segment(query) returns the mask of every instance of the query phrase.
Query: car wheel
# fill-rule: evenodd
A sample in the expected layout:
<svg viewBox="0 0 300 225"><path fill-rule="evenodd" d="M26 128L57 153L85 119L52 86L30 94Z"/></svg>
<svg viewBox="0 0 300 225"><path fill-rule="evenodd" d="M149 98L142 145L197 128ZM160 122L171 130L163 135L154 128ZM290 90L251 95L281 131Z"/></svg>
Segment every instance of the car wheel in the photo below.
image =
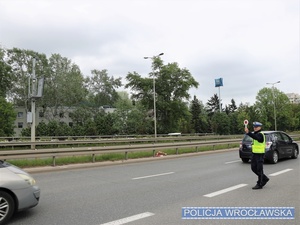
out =
<svg viewBox="0 0 300 225"><path fill-rule="evenodd" d="M249 159L247 158L242 158L242 161L245 163L249 162Z"/></svg>
<svg viewBox="0 0 300 225"><path fill-rule="evenodd" d="M279 155L278 157L278 152L277 151L273 151L272 160L271 158L271 163L276 164L278 161Z"/></svg>
<svg viewBox="0 0 300 225"><path fill-rule="evenodd" d="M5 224L10 218L13 214L15 209L15 206L14 201L11 195L6 192L2 191L0 191L0 225Z"/></svg>
<svg viewBox="0 0 300 225"><path fill-rule="evenodd" d="M295 148L293 151L293 153L291 157L292 159L296 159L297 158L299 153L298 151L299 150Z"/></svg>

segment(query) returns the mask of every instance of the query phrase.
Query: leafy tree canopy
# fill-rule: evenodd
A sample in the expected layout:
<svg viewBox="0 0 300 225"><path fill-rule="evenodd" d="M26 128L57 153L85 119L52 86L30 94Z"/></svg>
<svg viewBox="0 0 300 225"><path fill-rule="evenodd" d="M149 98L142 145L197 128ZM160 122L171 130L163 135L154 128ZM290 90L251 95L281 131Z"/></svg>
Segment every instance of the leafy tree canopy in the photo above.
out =
<svg viewBox="0 0 300 225"><path fill-rule="evenodd" d="M16 118L16 114L14 111L13 104L9 103L2 97L0 97L0 136L5 137L12 136L14 133L14 123Z"/></svg>

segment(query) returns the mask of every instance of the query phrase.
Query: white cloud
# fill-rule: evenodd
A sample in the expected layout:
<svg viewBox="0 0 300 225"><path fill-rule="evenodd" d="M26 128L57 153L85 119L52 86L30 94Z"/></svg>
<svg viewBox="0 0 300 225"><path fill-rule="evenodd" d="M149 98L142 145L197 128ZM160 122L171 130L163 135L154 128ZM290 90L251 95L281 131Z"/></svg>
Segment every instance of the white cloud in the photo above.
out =
<svg viewBox="0 0 300 225"><path fill-rule="evenodd" d="M28 49L47 54L58 53L73 60L81 69L85 75L89 75L92 69L107 69L110 75L125 77L129 71L136 71L144 76L151 70L151 61L143 59L143 56L149 56L164 52L163 59L165 63L178 62L179 66L189 69L194 77L200 84L199 89L190 91L192 95L196 94L199 99L205 103L213 94L219 92L214 86L214 79L222 77L225 85L221 89L221 97L226 105L233 98L237 103L246 102L254 103L257 92L269 82L282 81L276 86L283 92L300 92L299 61L299 0L158 0L67 0L26 0L0 0L0 43L2 47Z"/></svg>

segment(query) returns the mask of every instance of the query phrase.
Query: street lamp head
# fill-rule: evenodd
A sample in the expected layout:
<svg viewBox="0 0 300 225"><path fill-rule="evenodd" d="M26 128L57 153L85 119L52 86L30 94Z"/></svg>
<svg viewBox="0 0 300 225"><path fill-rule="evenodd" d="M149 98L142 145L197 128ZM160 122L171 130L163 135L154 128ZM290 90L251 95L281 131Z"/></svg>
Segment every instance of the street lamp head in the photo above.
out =
<svg viewBox="0 0 300 225"><path fill-rule="evenodd" d="M269 85L274 85L278 83L280 83L280 81L278 81L274 83L265 83Z"/></svg>
<svg viewBox="0 0 300 225"><path fill-rule="evenodd" d="M156 57L158 57L164 55L164 53L160 53L159 55L151 57L144 57L144 59L147 59L152 58L152 59Z"/></svg>

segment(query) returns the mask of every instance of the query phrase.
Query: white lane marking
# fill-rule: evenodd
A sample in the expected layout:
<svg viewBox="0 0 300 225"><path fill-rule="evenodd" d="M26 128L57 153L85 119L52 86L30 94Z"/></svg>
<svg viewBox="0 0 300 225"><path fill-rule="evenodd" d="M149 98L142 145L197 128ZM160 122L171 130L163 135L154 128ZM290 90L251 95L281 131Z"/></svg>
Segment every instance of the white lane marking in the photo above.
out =
<svg viewBox="0 0 300 225"><path fill-rule="evenodd" d="M234 163L241 162L241 160L237 160L233 161L225 162L225 164L229 164Z"/></svg>
<svg viewBox="0 0 300 225"><path fill-rule="evenodd" d="M287 169L274 173L268 175L271 176L275 176L279 175L283 173L289 172L290 171L294 169Z"/></svg>
<svg viewBox="0 0 300 225"><path fill-rule="evenodd" d="M235 189L241 188L248 185L249 184L238 184L240 185L236 185L222 190L218 191L208 194L204 195L206 197L212 197L222 194L226 193L230 191L237 190Z"/></svg>
<svg viewBox="0 0 300 225"><path fill-rule="evenodd" d="M164 173L152 175L140 177L132 178L132 180L142 179L154 177L167 175L175 173L173 172L167 172L169 173Z"/></svg>
<svg viewBox="0 0 300 225"><path fill-rule="evenodd" d="M151 216L152 216L155 214L150 212L146 212L144 213L143 213L135 215L121 219L117 220L102 224L100 225L120 225L135 221L141 219Z"/></svg>

